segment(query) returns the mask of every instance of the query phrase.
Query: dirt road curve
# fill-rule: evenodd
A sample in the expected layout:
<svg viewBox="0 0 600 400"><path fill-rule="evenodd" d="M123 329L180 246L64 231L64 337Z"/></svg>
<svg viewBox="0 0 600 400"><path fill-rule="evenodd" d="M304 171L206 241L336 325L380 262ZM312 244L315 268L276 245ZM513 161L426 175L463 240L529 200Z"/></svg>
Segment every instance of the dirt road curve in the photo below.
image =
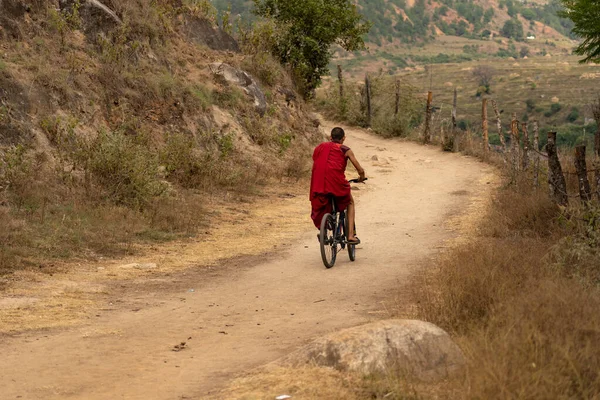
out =
<svg viewBox="0 0 600 400"><path fill-rule="evenodd" d="M307 218L303 234L290 239L293 244L277 254L261 257L238 258L209 272L199 267L186 271L184 282L170 292L150 290L146 293L121 293L124 302L129 297L141 302L147 300L154 306L135 310L122 309L107 316L107 312L101 312L96 320L70 329L29 333L0 339L0 399L197 399L223 385L236 374L274 360L313 338L337 329L357 325L380 317L392 293L402 293L403 285L415 267L425 268L444 242L455 235L449 222L477 198L487 197L491 168L475 160L406 142L383 140L363 131L347 130L347 143L355 152L371 179L355 192L358 198L357 219L359 237L363 242L357 252L357 261L351 264L343 253L333 270L325 270L320 259L316 231ZM308 201L303 199L289 218L306 218ZM183 351L173 351L173 346L186 341ZM264 230L278 230L276 223ZM275 198L272 212L278 212Z"/></svg>

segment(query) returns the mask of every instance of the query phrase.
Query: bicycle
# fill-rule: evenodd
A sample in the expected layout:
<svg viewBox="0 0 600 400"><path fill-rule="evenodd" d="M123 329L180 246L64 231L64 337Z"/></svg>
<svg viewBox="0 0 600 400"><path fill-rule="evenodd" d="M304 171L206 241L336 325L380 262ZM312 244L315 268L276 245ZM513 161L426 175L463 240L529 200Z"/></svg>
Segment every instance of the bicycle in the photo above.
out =
<svg viewBox="0 0 600 400"><path fill-rule="evenodd" d="M356 244L352 244L347 242L348 232L348 222L345 211L338 211L335 203L335 199L331 196L332 212L324 215L321 224L319 238L322 261L327 269L332 268L335 263L338 251L347 248L350 261L354 262L356 258ZM351 183L359 183L358 179L348 181ZM356 235L356 225L354 225L354 230Z"/></svg>

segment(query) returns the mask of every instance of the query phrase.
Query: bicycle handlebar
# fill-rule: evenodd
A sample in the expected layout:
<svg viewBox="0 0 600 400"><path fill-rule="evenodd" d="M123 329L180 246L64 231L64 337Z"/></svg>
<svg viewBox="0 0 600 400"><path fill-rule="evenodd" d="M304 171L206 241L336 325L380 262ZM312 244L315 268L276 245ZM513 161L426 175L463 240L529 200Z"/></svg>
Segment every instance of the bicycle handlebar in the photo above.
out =
<svg viewBox="0 0 600 400"><path fill-rule="evenodd" d="M359 178L355 179L353 179L348 182L350 183L362 183L360 182L359 182ZM367 178L366 178L361 182L363 183L369 179Z"/></svg>

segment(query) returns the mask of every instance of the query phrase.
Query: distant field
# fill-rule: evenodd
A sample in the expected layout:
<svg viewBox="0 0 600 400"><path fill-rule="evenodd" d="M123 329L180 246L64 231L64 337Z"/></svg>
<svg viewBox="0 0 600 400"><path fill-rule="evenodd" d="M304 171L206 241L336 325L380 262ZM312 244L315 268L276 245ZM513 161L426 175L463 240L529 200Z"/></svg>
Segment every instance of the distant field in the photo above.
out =
<svg viewBox="0 0 600 400"><path fill-rule="evenodd" d="M573 122L583 124L585 117L592 118L587 106L600 95L600 65L580 65L577 56L557 56L512 60L507 59L485 60L455 64L441 64L417 68L411 71L403 71L397 76L402 80L410 83L423 91L432 90L434 94L434 103L442 108L443 115L451 108L454 87L458 92L458 118L473 121L481 120L481 101L475 97L479 85L472 73L473 66L482 65L490 65L495 71L489 98L496 99L500 108L504 110L505 119L515 111L520 120L526 115L528 119L536 118L546 125L560 126L566 123L566 118L574 106L579 109L579 117ZM550 109L553 102L561 105L561 110L551 116L544 116ZM526 103L530 99L529 112Z"/></svg>
<svg viewBox="0 0 600 400"><path fill-rule="evenodd" d="M499 108L503 110L502 118L505 125L509 122L513 112L517 114L517 118L522 121L537 119L542 129L556 128L559 132L563 130L578 131L580 126L581 133L587 117L589 123L592 115L588 105L600 96L600 65L589 64L583 65L578 63L578 57L569 55L555 54L551 56L539 56L526 59L494 58L459 63L435 64L400 69L390 79L399 78L402 82L414 85L424 98L428 90L432 90L434 105L440 108L435 118L439 120L450 119L454 88L458 90L458 121L462 120L478 132L481 121L481 99L476 96L479 84L472 72L473 68L479 65L488 65L494 69L494 76L491 86L491 93L486 97L497 100ZM356 71L355 80L363 79L364 71ZM488 116L491 120L494 116L493 109L490 104ZM495 132L495 124L490 120L490 132ZM560 104L560 110L556 111L559 106L554 105L554 112L550 110L553 104ZM572 121L566 121L570 114Z"/></svg>
<svg viewBox="0 0 600 400"><path fill-rule="evenodd" d="M385 73L396 73L398 69L408 66L423 65L431 63L440 63L440 58L448 57L460 62L485 58L495 58L499 51L514 52L517 58L522 58L517 54L524 48L528 49L530 57L548 54L555 56L568 56L576 45L574 41L561 37L538 38L523 42L512 41L503 37L497 37L492 40L479 40L453 36L440 36L425 45L413 45L397 43L388 43L380 47L371 44L367 50L354 53L348 53L338 49L331 64L331 69L335 69L336 64L341 64L350 76L358 78L366 71L375 72L381 70Z"/></svg>

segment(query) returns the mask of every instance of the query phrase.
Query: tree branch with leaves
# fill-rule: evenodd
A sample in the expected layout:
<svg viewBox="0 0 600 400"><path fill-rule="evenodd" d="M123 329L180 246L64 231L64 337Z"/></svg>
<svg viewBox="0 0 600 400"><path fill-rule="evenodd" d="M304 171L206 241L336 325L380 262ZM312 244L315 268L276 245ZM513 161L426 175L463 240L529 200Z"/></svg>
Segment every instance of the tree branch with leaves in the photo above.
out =
<svg viewBox="0 0 600 400"><path fill-rule="evenodd" d="M600 63L600 1L596 0L561 0L565 10L559 13L560 16L571 19L575 25L571 32L584 39L575 50L575 54L583 56L582 63L591 62Z"/></svg>
<svg viewBox="0 0 600 400"><path fill-rule="evenodd" d="M254 13L259 16L273 20L280 29L271 50L281 63L292 68L299 89L306 99L312 97L315 90L321 83L321 77L329 73L328 66L332 55L330 46L337 45L348 51L360 50L365 47L363 36L368 33L371 24L363 19L359 13L355 4L349 0L254 0L255 7Z"/></svg>

